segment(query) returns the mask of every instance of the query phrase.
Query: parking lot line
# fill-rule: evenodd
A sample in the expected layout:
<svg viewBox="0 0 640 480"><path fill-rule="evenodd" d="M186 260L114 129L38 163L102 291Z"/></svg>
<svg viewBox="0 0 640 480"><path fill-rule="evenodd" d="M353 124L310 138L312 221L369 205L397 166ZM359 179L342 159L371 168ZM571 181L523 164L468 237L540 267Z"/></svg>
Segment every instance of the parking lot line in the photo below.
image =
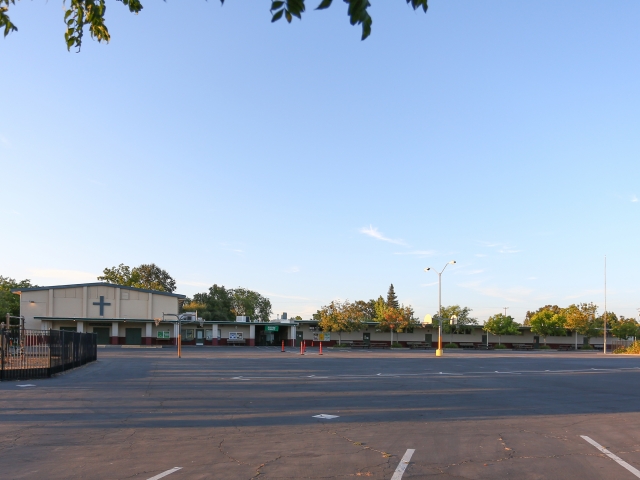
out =
<svg viewBox="0 0 640 480"><path fill-rule="evenodd" d="M640 471L623 460L587 436L581 435L584 440L591 444L603 453L626 469L640 479Z"/></svg>
<svg viewBox="0 0 640 480"><path fill-rule="evenodd" d="M412 456L416 449L407 449L399 464L396 469L393 476L392 476L391 480L401 480L404 473L409 464L410 460Z"/></svg>
<svg viewBox="0 0 640 480"><path fill-rule="evenodd" d="M171 469L161 473L155 476L148 479L146 480L158 480L171 474L174 473L179 470L183 468L181 467L175 467Z"/></svg>

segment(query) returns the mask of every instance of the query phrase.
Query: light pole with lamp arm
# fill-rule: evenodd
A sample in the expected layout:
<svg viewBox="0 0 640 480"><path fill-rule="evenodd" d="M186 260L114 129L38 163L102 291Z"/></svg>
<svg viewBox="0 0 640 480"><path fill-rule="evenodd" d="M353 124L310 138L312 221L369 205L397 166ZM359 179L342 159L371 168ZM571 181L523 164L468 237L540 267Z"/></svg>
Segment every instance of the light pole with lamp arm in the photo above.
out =
<svg viewBox="0 0 640 480"><path fill-rule="evenodd" d="M441 299L441 276L444 271L449 264L455 264L456 262L454 259L446 264L440 272L434 270L438 275L438 307L439 325L438 344L438 348L436 351L436 356L442 356L443 351L442 348L442 324ZM423 270L426 272L432 270L431 267L428 267Z"/></svg>

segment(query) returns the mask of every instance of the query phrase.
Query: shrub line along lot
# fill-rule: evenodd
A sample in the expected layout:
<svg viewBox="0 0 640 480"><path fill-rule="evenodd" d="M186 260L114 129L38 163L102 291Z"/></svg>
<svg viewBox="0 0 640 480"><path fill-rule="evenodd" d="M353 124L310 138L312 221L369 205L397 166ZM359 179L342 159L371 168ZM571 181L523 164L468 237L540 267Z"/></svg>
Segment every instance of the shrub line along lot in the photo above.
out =
<svg viewBox="0 0 640 480"><path fill-rule="evenodd" d="M219 347L215 348L185 348L180 360L173 349L100 349L97 362L50 379L0 383L0 478L34 478L149 479L172 470L165 479L340 478L365 477L382 479L401 478L523 478L638 479L631 469L640 467L640 357L584 353L446 352L442 359L427 351L325 351L322 357L315 348L300 356L297 349ZM580 436L587 437L622 461L618 462ZM399 474L403 456L415 450ZM322 414L337 418L314 418Z"/></svg>

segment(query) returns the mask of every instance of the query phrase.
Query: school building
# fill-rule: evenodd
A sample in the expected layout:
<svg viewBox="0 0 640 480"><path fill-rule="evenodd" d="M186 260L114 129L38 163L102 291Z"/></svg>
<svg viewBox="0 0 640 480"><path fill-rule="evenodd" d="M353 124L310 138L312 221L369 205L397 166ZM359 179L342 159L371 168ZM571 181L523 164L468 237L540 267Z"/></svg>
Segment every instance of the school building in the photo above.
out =
<svg viewBox="0 0 640 480"><path fill-rule="evenodd" d="M355 345L370 344L390 346L392 342L410 347L419 345L436 347L438 340L438 327L430 324L417 325L409 331L391 332L381 331L377 322L366 322L359 332L322 332L316 320L295 320L284 318L269 322L253 322L249 317L237 317L235 321L204 321L193 312L179 313L181 300L186 299L184 295L104 283L87 283L82 284L36 287L12 290L20 297L20 309L26 329L46 330L50 329L97 333L98 345L175 345L178 333L182 334L183 345L213 346L221 345L248 346L280 346L283 342L288 346L298 346L302 342L321 342L328 347L338 343ZM538 348L545 343L543 338L532 333L530 327L520 327L520 335L496 337L483 331L481 326L466 326L457 333L443 333L443 344L452 343L464 348L478 348L502 343L508 347ZM580 335L547 337L546 344L553 348L562 348L577 344L580 346L587 343L596 348L602 348L603 338L584 338Z"/></svg>

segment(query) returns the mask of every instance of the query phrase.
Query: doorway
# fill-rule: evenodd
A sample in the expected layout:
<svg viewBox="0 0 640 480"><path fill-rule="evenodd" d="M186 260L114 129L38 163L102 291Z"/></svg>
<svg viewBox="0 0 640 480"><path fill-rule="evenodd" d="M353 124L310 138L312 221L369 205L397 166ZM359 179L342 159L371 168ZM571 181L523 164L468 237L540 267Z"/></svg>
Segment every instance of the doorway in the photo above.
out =
<svg viewBox="0 0 640 480"><path fill-rule="evenodd" d="M303 340L303 332L300 331L299 333L297 330L296 335L296 340L295 345L299 347L301 344Z"/></svg>
<svg viewBox="0 0 640 480"><path fill-rule="evenodd" d="M94 327L93 329L93 333L95 333L97 337L97 344L100 345L106 345L110 343L110 328L106 327Z"/></svg>
<svg viewBox="0 0 640 480"><path fill-rule="evenodd" d="M363 341L365 345L369 345L370 343L370 333L368 332L363 332Z"/></svg>
<svg viewBox="0 0 640 480"><path fill-rule="evenodd" d="M125 345L141 345L142 339L141 328L125 328Z"/></svg>
<svg viewBox="0 0 640 480"><path fill-rule="evenodd" d="M432 335L431 333L427 333L426 335L425 333L425 343L430 346L432 345Z"/></svg>
<svg viewBox="0 0 640 480"><path fill-rule="evenodd" d="M199 346L203 346L204 344L204 329L197 329L196 332L196 345Z"/></svg>

